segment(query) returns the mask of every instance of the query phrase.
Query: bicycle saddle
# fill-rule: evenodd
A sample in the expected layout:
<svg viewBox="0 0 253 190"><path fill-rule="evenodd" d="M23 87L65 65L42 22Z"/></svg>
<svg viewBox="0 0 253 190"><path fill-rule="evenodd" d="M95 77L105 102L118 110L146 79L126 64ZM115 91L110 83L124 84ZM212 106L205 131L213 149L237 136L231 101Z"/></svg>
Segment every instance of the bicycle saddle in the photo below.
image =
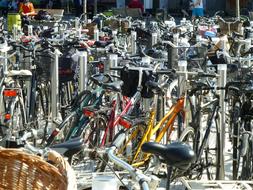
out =
<svg viewBox="0 0 253 190"><path fill-rule="evenodd" d="M109 45L112 44L112 41L97 41L93 44L97 47L104 48Z"/></svg>
<svg viewBox="0 0 253 190"><path fill-rule="evenodd" d="M107 83L112 81L111 77L109 75L101 74L95 74L97 75L92 75L90 78L91 81L98 85L102 85L103 83Z"/></svg>
<svg viewBox="0 0 253 190"><path fill-rule="evenodd" d="M163 88L162 87L164 86L160 86L160 84L156 82L152 81L147 81L145 85L155 93L159 94L163 94Z"/></svg>
<svg viewBox="0 0 253 190"><path fill-rule="evenodd" d="M67 157L71 157L78 152L83 148L83 141L81 137L76 137L78 138L74 138L62 143L58 144L57 144L50 146L50 148Z"/></svg>
<svg viewBox="0 0 253 190"><path fill-rule="evenodd" d="M108 83L104 83L102 86L102 88L112 91L119 92L121 92L121 88L123 84L123 81L114 81L116 82Z"/></svg>
<svg viewBox="0 0 253 190"><path fill-rule="evenodd" d="M164 162L169 165L183 170L187 170L189 167L191 163L195 161L195 154L193 150L187 145L181 142L174 142L168 145L165 145L154 142L147 142L149 143L144 143L142 146L142 151L147 153L151 153L153 154L161 157L163 162Z"/></svg>

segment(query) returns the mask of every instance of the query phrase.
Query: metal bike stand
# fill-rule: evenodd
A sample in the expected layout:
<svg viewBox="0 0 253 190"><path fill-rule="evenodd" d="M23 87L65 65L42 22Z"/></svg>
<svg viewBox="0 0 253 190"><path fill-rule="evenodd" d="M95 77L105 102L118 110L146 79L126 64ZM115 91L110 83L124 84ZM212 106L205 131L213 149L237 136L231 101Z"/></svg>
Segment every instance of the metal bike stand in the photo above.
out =
<svg viewBox="0 0 253 190"><path fill-rule="evenodd" d="M99 31L100 30L96 29L94 31L94 39L95 41L99 41Z"/></svg>
<svg viewBox="0 0 253 190"><path fill-rule="evenodd" d="M60 110L59 92L59 58L62 53L57 49L56 48L53 54L54 54L54 62L51 67L52 67L51 70L51 102L52 120L52 130L54 130L58 125L61 121L62 119L59 112Z"/></svg>
<svg viewBox="0 0 253 190"><path fill-rule="evenodd" d="M4 62L3 69L4 75L7 75L8 73L8 58L7 60L8 55L7 51L2 51L0 48L0 52L1 54L4 58Z"/></svg>
<svg viewBox="0 0 253 190"><path fill-rule="evenodd" d="M118 55L116 54L109 54L109 68L107 68L107 71L113 75L117 75L117 71L110 71L110 68L118 67Z"/></svg>
<svg viewBox="0 0 253 190"><path fill-rule="evenodd" d="M187 61L185 60L179 60L178 63L178 69L180 73L185 72L185 74L180 74L178 78L178 97L180 97L182 95L184 90L181 85L186 79L187 81Z"/></svg>
<svg viewBox="0 0 253 190"><path fill-rule="evenodd" d="M224 154L225 140L225 133L226 121L225 123L226 116L226 112L225 97L225 92L226 91L222 90L220 92L219 90L220 100L220 116L221 114L220 122L221 146L220 150L221 160L220 173L219 171L220 176L218 176L219 181L220 180L223 180L225 177ZM227 65L225 64L219 64L218 67L218 75L219 73L218 82L218 86L221 87L225 87L227 78Z"/></svg>
<svg viewBox="0 0 253 190"><path fill-rule="evenodd" d="M5 48L1 49L0 50L0 56L1 56L0 60L2 61L3 58L3 72L6 77L8 74L8 58L7 60L8 55L7 50L8 52L7 48L6 51ZM5 137L1 142L0 140L0 146L1 146L5 147L6 145L6 140L11 139L12 136L11 131L12 130L7 130L7 133ZM0 89L0 92L3 93L3 90L5 89ZM1 97L0 102L1 104L3 100L3 99ZM1 109L0 107L0 111L2 111ZM3 105L2 103L1 105Z"/></svg>
<svg viewBox="0 0 253 190"><path fill-rule="evenodd" d="M131 34L131 51L132 55L135 55L137 52L137 47L136 43L137 37L137 33L134 31L132 31Z"/></svg>
<svg viewBox="0 0 253 190"><path fill-rule="evenodd" d="M88 69L87 65L88 55L86 51L80 51L78 56L79 72L79 92L81 92L85 90L87 90L88 74Z"/></svg>
<svg viewBox="0 0 253 190"><path fill-rule="evenodd" d="M75 17L75 30L78 31L79 27L79 18L77 17Z"/></svg>
<svg viewBox="0 0 253 190"><path fill-rule="evenodd" d="M146 112L150 111L151 99L149 98L143 98L143 107L145 112ZM145 65L150 65L151 60L150 59L149 57L142 57L142 61L141 62ZM142 75L139 75L139 77L142 77ZM139 85L141 85L140 83Z"/></svg>
<svg viewBox="0 0 253 190"><path fill-rule="evenodd" d="M15 23L13 26L12 34L13 32L13 38L16 42L18 39L18 27Z"/></svg>
<svg viewBox="0 0 253 190"><path fill-rule="evenodd" d="M236 16L239 20L240 18L240 0L236 0Z"/></svg>
<svg viewBox="0 0 253 190"><path fill-rule="evenodd" d="M246 40L245 38L245 49L248 50L251 48L251 38L247 38ZM251 65L251 60L247 61L247 66L250 67ZM252 56L249 54L248 57L249 58Z"/></svg>
<svg viewBox="0 0 253 190"><path fill-rule="evenodd" d="M253 182L251 181L232 181L226 180L228 181L218 180L208 180L210 181L204 180L188 180L180 179L184 185L188 190L209 190L211 189L220 190L235 189L252 190L253 186Z"/></svg>
<svg viewBox="0 0 253 190"><path fill-rule="evenodd" d="M157 45L158 39L158 33L154 32L156 33L152 33L152 39L151 44L153 47L156 43Z"/></svg>
<svg viewBox="0 0 253 190"><path fill-rule="evenodd" d="M178 80L178 97L181 97L184 92L185 88L184 90L184 85L182 86L187 79L188 78L187 69L187 61L185 60L179 60L178 63L178 68L179 72L182 72L182 74L179 75ZM181 127L182 121L182 117L178 117L178 128L177 132L178 134L178 138L180 137L182 130L181 132L182 125ZM185 73L184 75L183 73L184 71Z"/></svg>
<svg viewBox="0 0 253 190"><path fill-rule="evenodd" d="M64 34L65 30L61 27L59 29L59 34L61 39L64 38Z"/></svg>
<svg viewBox="0 0 253 190"><path fill-rule="evenodd" d="M100 22L100 26L99 29L102 30L103 26L103 20L101 18Z"/></svg>
<svg viewBox="0 0 253 190"><path fill-rule="evenodd" d="M33 25L28 25L28 36L33 36Z"/></svg>

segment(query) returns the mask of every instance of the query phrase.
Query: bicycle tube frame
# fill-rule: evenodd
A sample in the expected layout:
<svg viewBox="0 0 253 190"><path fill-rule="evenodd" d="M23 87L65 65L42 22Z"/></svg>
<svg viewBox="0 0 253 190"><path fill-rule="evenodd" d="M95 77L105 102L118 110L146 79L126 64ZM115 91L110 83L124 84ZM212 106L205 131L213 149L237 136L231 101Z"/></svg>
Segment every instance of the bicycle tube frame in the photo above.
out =
<svg viewBox="0 0 253 190"><path fill-rule="evenodd" d="M113 103L113 107L110 114L108 123L104 133L100 147L104 146L107 138L108 131L109 131L110 137L110 141L112 141L113 130L117 125L119 121L120 117L127 113L131 106L134 105L134 102L130 100L126 97L123 97L123 101L127 102L122 112L115 118L116 112L117 102L115 102ZM121 100L119 96L117 95L118 96L117 99L120 100ZM124 106L123 102L121 102L122 107Z"/></svg>
<svg viewBox="0 0 253 190"><path fill-rule="evenodd" d="M130 109L140 100L141 95L139 91L137 91L135 95L129 100L127 97L123 97L123 101L125 101L127 102L122 112L115 118L115 114L116 114L115 110L116 108L116 104L114 105L110 115L110 120L109 118L108 124L106 128L105 133L102 139L101 147L105 145L105 141L107 138L107 133L109 129L110 134L110 138L111 138L113 130L117 125L119 121L119 120L123 115L127 114ZM122 101L122 105L123 107L123 103Z"/></svg>
<svg viewBox="0 0 253 190"><path fill-rule="evenodd" d="M184 96L177 101L177 102L170 110L159 122L156 126L153 126L153 123L155 118L155 114L154 112L152 113L151 114L150 120L148 124L148 127L141 141L138 146L137 150L132 161L132 165L135 167L138 167L144 164L148 160L151 155L149 153L144 156L143 160L135 163L134 162L137 158L138 154L141 152L141 148L142 146L145 142L149 142L152 136L155 135L158 130L165 124L165 126L158 134L155 140L155 142L160 142L168 130L169 129L170 129L169 136L174 129L173 126L173 124L178 114L182 109L183 111L184 103ZM166 121L166 125L165 123Z"/></svg>

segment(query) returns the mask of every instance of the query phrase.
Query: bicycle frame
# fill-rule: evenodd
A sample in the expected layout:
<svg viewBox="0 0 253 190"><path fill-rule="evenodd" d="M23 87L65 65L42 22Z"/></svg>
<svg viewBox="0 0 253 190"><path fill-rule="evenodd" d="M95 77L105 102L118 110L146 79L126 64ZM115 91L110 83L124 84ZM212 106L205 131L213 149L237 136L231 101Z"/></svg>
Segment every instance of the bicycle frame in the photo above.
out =
<svg viewBox="0 0 253 190"><path fill-rule="evenodd" d="M151 154L145 154L143 159L141 161L135 162L139 153L141 152L141 148L144 143L150 141L152 137L156 134L155 142L160 142L167 132L168 132L168 137L170 136L174 129L175 129L173 125L179 112L183 110L184 107L185 97L180 97L177 102L170 110L159 122L159 123L154 126L155 117L156 117L155 111L152 110L150 114L150 118L148 124L148 126L139 144L136 152L132 159L131 163L134 167L138 167L144 165L146 161L150 158ZM136 133L132 133L132 135L131 135L126 143L127 145L136 135ZM122 149L120 149L119 152L122 152ZM122 148L124 149L127 147L125 146ZM163 128L161 126L165 125ZM161 132L159 130L162 128ZM158 134L155 133L159 132L158 133Z"/></svg>

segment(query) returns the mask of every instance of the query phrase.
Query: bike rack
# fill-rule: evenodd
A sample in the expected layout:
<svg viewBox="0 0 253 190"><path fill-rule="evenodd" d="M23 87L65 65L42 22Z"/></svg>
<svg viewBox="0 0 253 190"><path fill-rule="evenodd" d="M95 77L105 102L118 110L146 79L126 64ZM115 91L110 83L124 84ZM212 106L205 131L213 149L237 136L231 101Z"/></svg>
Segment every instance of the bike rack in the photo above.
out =
<svg viewBox="0 0 253 190"><path fill-rule="evenodd" d="M137 51L137 47L136 43L137 37L137 33L134 31L132 31L131 34L131 51L132 55L135 55Z"/></svg>
<svg viewBox="0 0 253 190"><path fill-rule="evenodd" d="M116 54L109 54L109 67L108 71L112 73L113 75L117 75L118 72L116 71L110 71L110 68L113 68L118 67L118 55Z"/></svg>
<svg viewBox="0 0 253 190"><path fill-rule="evenodd" d="M88 74L88 69L87 64L88 56L86 51L82 51L78 53L80 54L78 56L79 72L79 92L82 92L83 90L87 90Z"/></svg>
<svg viewBox="0 0 253 190"><path fill-rule="evenodd" d="M158 33L154 32L156 33L152 33L152 40L151 44L153 47L156 43L157 45L158 37Z"/></svg>
<svg viewBox="0 0 253 190"><path fill-rule="evenodd" d="M199 181L193 180L182 180L183 183L188 190L208 190L212 189L219 190L225 190L229 189L240 190L242 189L247 190L252 190L253 186L253 181L226 181L220 180L210 181L204 180Z"/></svg>
<svg viewBox="0 0 253 190"><path fill-rule="evenodd" d="M28 25L28 36L33 36L33 25Z"/></svg>
<svg viewBox="0 0 253 190"><path fill-rule="evenodd" d="M54 62L51 67L52 68L51 79L51 102L52 120L52 130L54 130L58 125L62 119L60 115L60 109L59 92L59 57L62 53L57 49L56 48L53 54L54 54Z"/></svg>
<svg viewBox="0 0 253 190"><path fill-rule="evenodd" d="M221 157L221 164L218 178L219 180L223 180L225 177L224 155L225 141L225 135L226 117L226 105L224 100L225 98L225 92L226 91L223 90L219 91L220 99L220 103L219 101L220 107L220 113L221 117L220 122L221 143L220 153ZM218 67L218 75L219 73L218 82L218 86L221 87L225 87L227 78L227 65L225 64L219 64Z"/></svg>

